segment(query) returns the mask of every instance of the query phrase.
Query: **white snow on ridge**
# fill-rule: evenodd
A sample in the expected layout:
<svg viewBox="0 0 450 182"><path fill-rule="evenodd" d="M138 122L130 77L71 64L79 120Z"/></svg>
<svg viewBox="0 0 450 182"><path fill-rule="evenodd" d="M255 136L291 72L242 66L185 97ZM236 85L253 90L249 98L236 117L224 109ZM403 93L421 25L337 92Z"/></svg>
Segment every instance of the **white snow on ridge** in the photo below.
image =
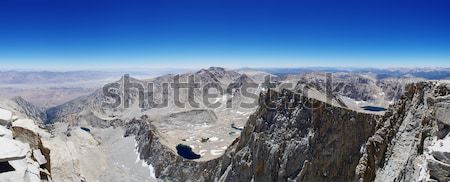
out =
<svg viewBox="0 0 450 182"><path fill-rule="evenodd" d="M208 140L215 142L213 141L218 141L220 139L216 137L212 137Z"/></svg>
<svg viewBox="0 0 450 182"><path fill-rule="evenodd" d="M210 154L215 156L218 155L222 155L224 151L222 150L212 150L211 149Z"/></svg>
<svg viewBox="0 0 450 182"><path fill-rule="evenodd" d="M12 131L2 126L0 126L0 137L4 137L10 139L12 139Z"/></svg>
<svg viewBox="0 0 450 182"><path fill-rule="evenodd" d="M152 165L153 164L146 164L148 163L144 161L146 160L141 160L139 156L140 156L139 151L138 153L137 147L138 145L136 141L135 144L135 150L134 150L137 156L135 163L139 163L137 162L142 161L141 166L143 167L147 167L149 168L150 176L153 179L157 179L156 176L154 168Z"/></svg>
<svg viewBox="0 0 450 182"><path fill-rule="evenodd" d="M436 140L434 143L434 145L430 146L430 150L432 151L445 152L450 152L450 137L446 137L440 140Z"/></svg>
<svg viewBox="0 0 450 182"><path fill-rule="evenodd" d="M0 108L0 120L6 121L10 121L12 118L12 112L8 110Z"/></svg>

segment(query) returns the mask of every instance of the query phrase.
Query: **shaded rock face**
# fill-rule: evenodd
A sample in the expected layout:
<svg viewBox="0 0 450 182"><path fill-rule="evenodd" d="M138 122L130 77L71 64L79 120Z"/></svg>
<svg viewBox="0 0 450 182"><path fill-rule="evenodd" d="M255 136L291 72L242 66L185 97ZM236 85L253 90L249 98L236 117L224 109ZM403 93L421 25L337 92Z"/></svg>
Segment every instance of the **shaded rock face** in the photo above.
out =
<svg viewBox="0 0 450 182"><path fill-rule="evenodd" d="M35 120L39 125L43 126L47 120L47 115L44 108L39 107L32 104L21 97L16 97L12 99L15 103L16 102L19 107L19 112L25 114L29 118Z"/></svg>
<svg viewBox="0 0 450 182"><path fill-rule="evenodd" d="M378 116L360 113L326 104L321 102L306 98L287 90L283 90L282 93L271 92L267 95L261 96L261 102L268 102L272 109L262 107L250 118L232 155L231 162L222 176L225 181L248 181L252 180L259 181L285 181L289 180L308 181L351 181L354 177L354 169L357 165L361 146L374 131ZM320 106L316 109L307 109L311 106ZM291 106L286 109L286 105Z"/></svg>
<svg viewBox="0 0 450 182"><path fill-rule="evenodd" d="M360 157L360 149L369 136L373 135L379 116L361 113L330 105L301 96L292 91L284 90L280 93L271 91L267 94L261 94L260 103L266 103L269 107L260 107L249 119L241 135L227 150L223 156L214 160L198 162L185 159L181 157L161 143L157 131L145 117L126 124L127 131L126 136L135 134L141 159L145 160L155 168L156 177L163 180L180 181L190 180L195 181L285 181L291 180L306 181L349 181L355 178L354 170ZM311 106L318 107L317 109L307 109Z"/></svg>
<svg viewBox="0 0 450 182"><path fill-rule="evenodd" d="M449 164L448 157L450 153L449 123L450 119L448 116L450 101L449 93L450 89L448 85L429 82L422 82L406 86L406 92L399 102L389 109L386 113L381 122L377 123L377 130L374 135L369 138L366 144L366 149L356 169L357 180L362 181L427 181L429 180L446 181L450 180Z"/></svg>

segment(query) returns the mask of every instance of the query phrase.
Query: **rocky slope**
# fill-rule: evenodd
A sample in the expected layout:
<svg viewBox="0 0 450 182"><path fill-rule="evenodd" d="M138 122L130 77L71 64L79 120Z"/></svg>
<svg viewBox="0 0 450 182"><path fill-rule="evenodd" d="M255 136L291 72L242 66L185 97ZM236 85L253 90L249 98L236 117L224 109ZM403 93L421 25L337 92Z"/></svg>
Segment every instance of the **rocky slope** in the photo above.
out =
<svg viewBox="0 0 450 182"><path fill-rule="evenodd" d="M377 124L377 130L373 136L369 138L365 146L365 151L356 169L357 177L359 181L450 181L450 163L449 159L450 153L449 143L450 139L449 133L450 123L450 85L442 83L430 82L422 82L407 86L406 92L399 102L388 111L381 122Z"/></svg>

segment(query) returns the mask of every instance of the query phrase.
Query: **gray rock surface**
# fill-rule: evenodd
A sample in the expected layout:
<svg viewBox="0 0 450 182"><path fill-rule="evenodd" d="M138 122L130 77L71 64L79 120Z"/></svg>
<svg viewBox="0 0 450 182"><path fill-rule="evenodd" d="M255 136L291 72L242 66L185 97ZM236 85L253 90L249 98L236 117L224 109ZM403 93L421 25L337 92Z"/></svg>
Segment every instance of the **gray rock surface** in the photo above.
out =
<svg viewBox="0 0 450 182"><path fill-rule="evenodd" d="M370 137L366 145L366 149L362 157L356 170L357 177L359 181L418 181L427 180L447 181L450 179L448 175L448 161L446 156L450 150L448 143L448 126L447 121L450 119L443 114L447 107L449 90L447 84L439 84L435 82L421 82L407 86L407 91L397 104L390 108L380 123L377 124L377 130L374 135Z"/></svg>

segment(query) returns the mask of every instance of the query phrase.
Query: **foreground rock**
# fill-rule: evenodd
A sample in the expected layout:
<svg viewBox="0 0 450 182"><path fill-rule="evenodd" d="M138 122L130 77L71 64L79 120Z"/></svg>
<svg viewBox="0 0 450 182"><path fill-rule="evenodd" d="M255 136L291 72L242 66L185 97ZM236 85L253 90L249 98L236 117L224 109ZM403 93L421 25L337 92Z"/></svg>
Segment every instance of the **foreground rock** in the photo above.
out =
<svg viewBox="0 0 450 182"><path fill-rule="evenodd" d="M1 137L3 138L0 138L0 145L2 148L2 150L0 152L0 162L5 162L13 160L21 159L25 158L27 153L30 150L28 146L22 143L11 139L5 138Z"/></svg>
<svg viewBox="0 0 450 182"><path fill-rule="evenodd" d="M21 182L19 181L30 182L51 181L50 166L50 150L43 146L39 133L29 129L18 126L14 123L18 117L13 115L12 111L4 110L9 112L8 118L15 118L11 123L6 126L0 126L0 165L1 169L0 174L0 181L11 182ZM31 128L37 128L33 120L22 120L32 122L30 123L21 123L27 126L35 126Z"/></svg>

